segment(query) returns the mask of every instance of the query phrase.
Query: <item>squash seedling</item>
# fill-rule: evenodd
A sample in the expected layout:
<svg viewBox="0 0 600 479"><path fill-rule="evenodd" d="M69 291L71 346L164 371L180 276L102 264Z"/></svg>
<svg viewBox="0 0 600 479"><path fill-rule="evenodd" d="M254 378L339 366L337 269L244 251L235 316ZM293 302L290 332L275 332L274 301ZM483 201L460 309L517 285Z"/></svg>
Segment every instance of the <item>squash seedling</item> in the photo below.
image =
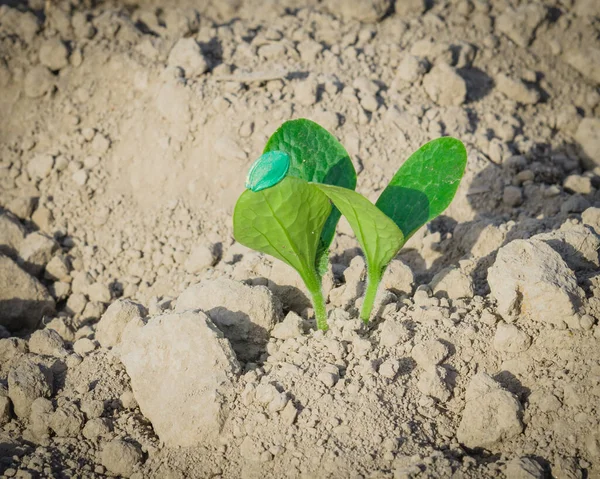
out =
<svg viewBox="0 0 600 479"><path fill-rule="evenodd" d="M454 198L465 169L467 156L464 145L457 139L446 137L428 142L408 158L374 204L355 191L356 174L346 150L330 133L312 121L300 119L285 122L268 141L263 154L252 166L246 182L247 189L239 198L234 211L234 237L242 244L280 259L298 271L311 296L318 328L327 330L327 319L322 287L322 278L327 269L329 248L341 213L346 217L365 255L367 266L367 286L360 315L365 323L370 318L379 284L388 264L412 235L422 226L442 213Z"/></svg>

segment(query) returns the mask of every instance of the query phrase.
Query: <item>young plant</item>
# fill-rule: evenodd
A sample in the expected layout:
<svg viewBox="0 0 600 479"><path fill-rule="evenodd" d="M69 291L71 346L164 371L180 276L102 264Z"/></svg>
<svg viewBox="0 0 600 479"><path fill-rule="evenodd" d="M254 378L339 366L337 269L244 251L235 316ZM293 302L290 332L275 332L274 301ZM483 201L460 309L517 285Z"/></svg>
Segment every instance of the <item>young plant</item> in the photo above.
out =
<svg viewBox="0 0 600 479"><path fill-rule="evenodd" d="M334 185L344 189L354 190L356 183L356 173L348 154L336 138L316 123L305 119L285 122L269 139L263 154L251 168L246 184L248 189L240 196L234 211L234 236L237 241L251 248L271 255L283 261L294 268L302 278L312 299L317 325L321 329L328 329L325 302L322 291L322 277L327 270L329 249L341 214L331 203L325 194L311 185L316 184Z"/></svg>
<svg viewBox="0 0 600 479"><path fill-rule="evenodd" d="M367 287L360 315L364 322L369 321L379 284L388 264L406 242L420 227L443 212L455 195L466 165L466 150L459 140L446 137L431 141L412 154L398 171L374 205L355 191L356 175L347 153L335 138L315 123L303 119L286 122L269 140L264 153L251 168L246 185L248 189L240 197L234 211L234 236L240 243L279 258L298 271L311 295L318 327L327 330L325 303L321 288L322 277L327 267L328 251L341 213L347 218L365 255L367 266Z"/></svg>

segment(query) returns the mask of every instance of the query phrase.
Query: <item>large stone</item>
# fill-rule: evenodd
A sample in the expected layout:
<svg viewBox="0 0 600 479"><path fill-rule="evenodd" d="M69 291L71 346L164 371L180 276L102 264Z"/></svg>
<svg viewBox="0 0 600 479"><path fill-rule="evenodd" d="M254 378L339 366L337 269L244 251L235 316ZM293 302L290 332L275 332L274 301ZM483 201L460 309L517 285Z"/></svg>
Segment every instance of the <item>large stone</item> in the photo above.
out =
<svg viewBox="0 0 600 479"><path fill-rule="evenodd" d="M42 284L36 279L24 271L13 261L4 255L0 255L0 324L9 330L14 331L35 329L44 315L52 313L55 307L54 300Z"/></svg>
<svg viewBox="0 0 600 479"><path fill-rule="evenodd" d="M95 337L104 348L111 348L120 343L123 332L128 323L133 319L141 319L145 314L144 307L127 299L122 299L116 301L109 306L98 323L96 329Z"/></svg>
<svg viewBox="0 0 600 479"><path fill-rule="evenodd" d="M268 288L261 286L250 287L236 281L225 279L203 281L189 287L178 298L175 310L179 312L198 310L204 311L231 342L234 349L242 359L250 359L256 355L259 347L267 341L271 330L282 319L281 305Z"/></svg>
<svg viewBox="0 0 600 479"><path fill-rule="evenodd" d="M33 275L38 276L49 262L56 251L58 250L59 246L55 240L48 236L38 232L33 232L26 236L19 251L19 264L28 272Z"/></svg>
<svg viewBox="0 0 600 479"><path fill-rule="evenodd" d="M507 36L518 45L522 47L527 47L533 39L537 28L546 17L546 9L542 4L526 2L516 9L508 8L496 19L496 28Z"/></svg>
<svg viewBox="0 0 600 479"><path fill-rule="evenodd" d="M25 237L25 231L16 217L12 214L8 212L0 212L0 254L4 254L16 260L20 247Z"/></svg>
<svg viewBox="0 0 600 479"><path fill-rule="evenodd" d="M34 400L41 397L49 398L52 394L53 390L53 375L51 370L26 358L19 361L18 365L11 370L8 376L8 390L9 396L13 404L15 414L21 418L28 418L31 411L31 406Z"/></svg>
<svg viewBox="0 0 600 479"><path fill-rule="evenodd" d="M531 343L531 338L523 331L511 324L500 323L497 327L493 342L494 349L498 351L513 353L517 353L525 351L528 349Z"/></svg>
<svg viewBox="0 0 600 479"><path fill-rule="evenodd" d="M454 267L449 267L442 270L434 276L430 284L431 289L435 295L442 294L452 299L471 298L474 296L474 287L472 278L458 268Z"/></svg>
<svg viewBox="0 0 600 479"><path fill-rule="evenodd" d="M224 402L233 394L232 378L241 370L230 344L205 313L187 310L186 312L156 316L150 319L146 325L127 335L120 346L120 358L129 374L134 395L144 416L152 422L155 432L167 446L192 446L216 440L225 420Z"/></svg>
<svg viewBox="0 0 600 479"><path fill-rule="evenodd" d="M346 20L355 20L367 23L375 23L382 19L390 10L393 4L392 0L327 0L325 3L329 10L336 15L339 15Z"/></svg>
<svg viewBox="0 0 600 479"><path fill-rule="evenodd" d="M441 63L434 66L428 74L423 78L423 86L426 92L435 103L441 106L461 105L465 102L467 93L467 86L465 80L450 66L445 63Z"/></svg>
<svg viewBox="0 0 600 479"><path fill-rule="evenodd" d="M492 295L498 303L498 311L504 319L510 322L520 316L559 326L573 323L584 296L583 291L578 287L575 275L558 253L546 243L538 239L515 240L500 249L494 264L488 271L488 281Z"/></svg>
<svg viewBox="0 0 600 479"><path fill-rule="evenodd" d="M120 439L115 439L105 445L101 453L100 457L102 465L112 473L118 476L129 478L134 473L136 466L143 460L143 454L139 447L133 443L124 441Z"/></svg>
<svg viewBox="0 0 600 479"><path fill-rule="evenodd" d="M563 59L575 69L580 72L583 76L597 84L600 84L600 49L596 46L583 44L580 48L571 49L565 52Z"/></svg>
<svg viewBox="0 0 600 479"><path fill-rule="evenodd" d="M532 239L543 241L553 248L562 258L571 270L575 272L584 271L594 271L600 269L600 260L599 256L600 248L600 235L595 233L592 229L581 224L573 224L569 222L563 224L559 230L536 235Z"/></svg>
<svg viewBox="0 0 600 479"><path fill-rule="evenodd" d="M177 41L169 54L168 61L168 65L172 67L179 67L183 69L186 77L191 78L201 75L208 70L208 65L202 53L199 45L193 37L182 38Z"/></svg>
<svg viewBox="0 0 600 479"><path fill-rule="evenodd" d="M521 418L522 412L522 406L514 395L504 389L486 373L481 372L474 376L469 383L465 395L466 402L461 421L456 435L459 442L470 448L491 448L498 442L512 437L522 432L523 426Z"/></svg>
<svg viewBox="0 0 600 479"><path fill-rule="evenodd" d="M582 159L586 167L590 169L600 165L600 118L584 118L579 124L575 136L575 140L579 143L582 154Z"/></svg>

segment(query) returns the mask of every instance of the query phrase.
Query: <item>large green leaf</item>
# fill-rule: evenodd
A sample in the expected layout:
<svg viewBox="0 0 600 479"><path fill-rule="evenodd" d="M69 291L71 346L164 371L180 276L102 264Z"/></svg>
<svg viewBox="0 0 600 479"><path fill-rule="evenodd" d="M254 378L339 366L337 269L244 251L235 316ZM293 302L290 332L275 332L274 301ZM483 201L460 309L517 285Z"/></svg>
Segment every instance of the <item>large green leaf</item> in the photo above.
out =
<svg viewBox="0 0 600 479"><path fill-rule="evenodd" d="M310 290L320 287L320 279L316 276L315 261L321 232L330 214L332 208L327 196L304 180L288 176L276 185L257 192L246 190L240 197L235 207L233 216L234 236L237 241L250 248L272 255L296 269Z"/></svg>
<svg viewBox="0 0 600 479"><path fill-rule="evenodd" d="M395 222L403 233L406 240L422 226L442 213L453 199L465 170L467 155L466 150L461 141L450 137L443 137L427 143L411 155L401 167L376 202L376 206Z"/></svg>
<svg viewBox="0 0 600 479"><path fill-rule="evenodd" d="M310 182L334 185L354 190L356 186L356 173L347 151L335 137L325 129L316 123L306 119L298 119L285 122L269 139L263 152L280 151L287 153L290 157L290 167L287 175L300 178ZM321 233L315 265L323 275L323 265L327 265L327 254L335 233L335 229L340 217L339 210L333 208Z"/></svg>

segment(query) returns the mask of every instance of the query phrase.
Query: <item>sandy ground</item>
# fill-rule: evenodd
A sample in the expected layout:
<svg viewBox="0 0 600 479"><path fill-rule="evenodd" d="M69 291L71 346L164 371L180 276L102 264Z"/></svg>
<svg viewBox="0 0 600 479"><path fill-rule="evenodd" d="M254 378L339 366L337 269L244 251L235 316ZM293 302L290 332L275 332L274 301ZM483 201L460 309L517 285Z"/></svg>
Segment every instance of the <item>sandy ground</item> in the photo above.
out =
<svg viewBox="0 0 600 479"><path fill-rule="evenodd" d="M329 0L300 3L283 0L184 2L0 1L0 477L265 478L600 478L600 45L600 3L594 0L516 1ZM318 332L300 281L284 264L240 246L232 237L231 213L251 163L259 156L269 136L286 120L308 117L324 126L345 145L359 174L357 190L374 201L403 161L424 142L447 134L462 139L468 150L467 172L453 204L412 238L386 272L374 320L366 327L357 319L365 278L365 264L349 224L340 221L326 278L330 331Z"/></svg>

